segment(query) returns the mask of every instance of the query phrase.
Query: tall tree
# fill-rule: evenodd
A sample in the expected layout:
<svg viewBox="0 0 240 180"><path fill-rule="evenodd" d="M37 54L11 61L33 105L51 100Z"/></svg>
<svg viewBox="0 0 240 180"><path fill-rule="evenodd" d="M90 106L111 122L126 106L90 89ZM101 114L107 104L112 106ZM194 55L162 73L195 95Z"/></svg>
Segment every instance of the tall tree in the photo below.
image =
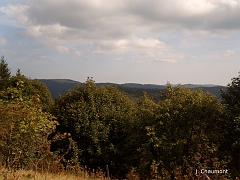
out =
<svg viewBox="0 0 240 180"><path fill-rule="evenodd" d="M134 117L135 110L134 105L130 99L126 95L119 91L114 87L102 87L98 88L92 79L88 79L85 85L76 87L73 91L69 91L64 95L57 98L53 109L53 113L58 120L60 125L57 127L57 131L63 133L71 133L73 139L77 144L79 152L78 159L81 165L100 167L106 166L118 168L119 174L123 176L134 163L138 157L137 156L137 143L133 137L132 139L132 134L134 127ZM113 172L111 173L118 174L118 172Z"/></svg>
<svg viewBox="0 0 240 180"><path fill-rule="evenodd" d="M5 59L4 60L4 56L1 56L0 69L0 90L2 90L6 88L8 86L10 77L11 77L11 73L9 67L8 69L8 65Z"/></svg>
<svg viewBox="0 0 240 180"><path fill-rule="evenodd" d="M209 93L205 93L201 90L190 91L192 90L180 86L172 87L169 83L165 90L161 95L161 100L157 105L147 99L144 100L145 105L141 107L139 114L142 114L140 118L144 118L146 123L146 137L148 137L148 141L146 141L142 149L143 154L147 154L147 162L143 162L150 167L154 179L157 176L164 177L162 176L167 175L166 179L170 179L171 175L173 178L177 173L190 176L194 174L193 170L211 167L214 165L213 158L217 157L217 150L221 141L221 137L219 125L222 123L221 115L223 112L223 108L219 100L213 95Z"/></svg>
<svg viewBox="0 0 240 180"><path fill-rule="evenodd" d="M232 116L237 117L240 115L240 73L238 77L236 77L232 78L232 82L228 84L226 89L225 90L221 90L221 96L222 102L228 106L228 110L230 110L232 115Z"/></svg>
<svg viewBox="0 0 240 180"><path fill-rule="evenodd" d="M226 115L224 125L225 123L225 131L223 131L225 137L221 147L221 151L225 151L225 155L230 155L232 159L232 161L230 164L230 168L234 171L234 175L239 175L240 169L240 128L239 130L240 124L240 75L237 77L232 78L232 82L228 84L226 89L225 90L221 90L221 99L226 108Z"/></svg>

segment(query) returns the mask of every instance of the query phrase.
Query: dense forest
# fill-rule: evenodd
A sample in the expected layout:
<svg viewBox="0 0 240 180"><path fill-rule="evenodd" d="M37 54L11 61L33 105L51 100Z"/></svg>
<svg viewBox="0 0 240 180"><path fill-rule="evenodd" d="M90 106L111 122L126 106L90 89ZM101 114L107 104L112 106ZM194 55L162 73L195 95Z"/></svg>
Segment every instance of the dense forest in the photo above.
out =
<svg viewBox="0 0 240 180"><path fill-rule="evenodd" d="M83 86L78 86L53 100L50 92L44 83L24 77L18 68L16 75L12 75L6 60L2 56L0 67L0 164L10 171L14 169L27 168L30 163L37 172L40 164L51 164L50 169L57 162L64 167L69 165L92 169L101 168L104 172L107 166L111 177L120 178L127 178L129 173L135 174L135 179L195 179L207 176L213 179L233 179L240 176L240 134L239 130L240 94L240 77L233 78L226 88L220 92L220 98L200 89L192 90L182 86L172 86L169 82L164 90L160 92L158 101L152 99L145 91L139 99L130 97L124 92L113 86L105 86L97 87L93 79L88 78ZM202 170L218 170L222 173L212 173L202 174Z"/></svg>
<svg viewBox="0 0 240 180"><path fill-rule="evenodd" d="M148 95L150 97L157 103L160 99L159 95L161 91L165 89L166 85L143 84L133 83L115 84L117 83L95 83L97 87L106 86L112 86L116 87L120 91L124 92L134 100L138 100L143 95L145 91ZM60 94L62 95L66 93L68 89L74 89L75 85L83 86L86 84L81 82L75 81L68 79L36 79L45 84L46 84L51 93L53 99L54 99ZM192 90L201 89L205 92L207 91L213 94L218 97L220 97L220 93L219 89L225 89L226 87L227 86L211 85L205 85L185 84L179 84L179 86L182 86L190 88ZM172 85L175 86L177 85Z"/></svg>

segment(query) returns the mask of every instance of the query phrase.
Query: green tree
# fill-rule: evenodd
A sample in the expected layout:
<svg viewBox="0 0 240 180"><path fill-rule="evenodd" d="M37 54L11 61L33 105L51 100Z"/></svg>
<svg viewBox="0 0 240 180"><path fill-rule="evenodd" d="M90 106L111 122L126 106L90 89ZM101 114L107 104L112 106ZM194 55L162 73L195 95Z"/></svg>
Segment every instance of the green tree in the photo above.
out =
<svg viewBox="0 0 240 180"><path fill-rule="evenodd" d="M11 76L11 73L7 63L3 56L1 57L0 72L0 90L6 89L9 87L16 87L18 86L18 82L20 81L24 82L23 91L24 95L26 95L30 97L33 96L38 95L40 98L42 105L43 111L49 111L53 104L53 101L50 92L45 84L35 79L31 80L33 79L28 78L21 74L19 67L16 73L16 76Z"/></svg>
<svg viewBox="0 0 240 180"><path fill-rule="evenodd" d="M52 99L51 94L46 85L47 84L45 84L41 82L36 79L30 79L21 74L19 68L16 76L12 76L10 79L10 86L15 87L17 87L20 80L24 85L22 90L24 95L30 97L38 95L41 103L42 103L42 107L43 111L50 111L51 108L53 104L53 100Z"/></svg>
<svg viewBox="0 0 240 180"><path fill-rule="evenodd" d="M224 139L222 144L221 149L224 153L224 155L226 155L230 156L232 160L230 164L229 163L229 167L233 172L235 176L239 176L240 168L240 128L239 130L240 122L239 118L240 116L240 75L237 77L232 78L232 82L228 84L226 89L225 90L221 90L221 99L226 109L226 115L224 125L225 123L225 130L223 131L224 135Z"/></svg>
<svg viewBox="0 0 240 180"><path fill-rule="evenodd" d="M4 161L9 173L12 168L17 168L21 165L25 165L28 163L32 163L35 168L35 177L36 175L37 167L38 163L47 157L50 149L50 142L48 139L48 135L54 131L56 127L56 122L51 114L43 112L41 106L40 101L38 96L34 96L30 98L28 96L24 96L22 92L22 82L19 82L19 87L15 88L11 87L4 90L5 91L0 91L0 156L3 163Z"/></svg>
<svg viewBox="0 0 240 180"><path fill-rule="evenodd" d="M193 170L202 168L211 167L217 159L212 159L217 157L217 151L221 141L221 134L219 125L223 122L221 116L223 112L223 108L219 100L213 95L209 93L205 93L201 90L190 91L192 90L180 86L172 87L169 83L165 90L161 95L161 100L157 105L145 98L146 110L141 110L146 123L146 135L148 138L144 145L143 152L149 152L148 163L144 162L151 168L152 176L166 176L166 178L170 178L170 176L175 176L176 172L186 175L190 175L194 174Z"/></svg>
<svg viewBox="0 0 240 180"><path fill-rule="evenodd" d="M150 142L149 135L150 135L148 131L151 126L157 121L157 111L158 105L148 96L146 92L145 91L143 96L142 96L137 104L137 113L138 121L136 122L137 128L135 129L137 138L135 138L138 144L139 144L138 153L139 160L137 168L137 172L141 175L141 179L145 179L152 178L152 173L154 170L152 169L152 165L154 157L154 152L152 147L154 147L154 146L153 142Z"/></svg>
<svg viewBox="0 0 240 180"><path fill-rule="evenodd" d="M0 90L2 90L7 87L8 87L10 76L11 78L11 73L9 67L8 69L8 65L5 59L4 60L4 56L1 56L0 69Z"/></svg>
<svg viewBox="0 0 240 180"><path fill-rule="evenodd" d="M85 86L77 86L73 91L69 91L64 95L56 98L53 110L53 115L55 115L58 120L60 125L57 127L57 131L61 133L71 133L72 138L77 144L79 152L78 158L81 165L94 166L102 167L107 165L111 168L112 166L117 167L119 172L122 175L127 172L129 167L133 165L137 158L136 155L136 144L135 139L131 138L134 127L135 116L135 107L131 100L124 94L119 91L114 87L103 87L97 88L93 80L89 79L86 82Z"/></svg>
<svg viewBox="0 0 240 180"><path fill-rule="evenodd" d="M230 110L233 117L238 117L240 114L240 81L240 75L237 77L232 78L232 82L228 84L226 89L225 90L221 90L221 96L222 102L228 106L228 110Z"/></svg>

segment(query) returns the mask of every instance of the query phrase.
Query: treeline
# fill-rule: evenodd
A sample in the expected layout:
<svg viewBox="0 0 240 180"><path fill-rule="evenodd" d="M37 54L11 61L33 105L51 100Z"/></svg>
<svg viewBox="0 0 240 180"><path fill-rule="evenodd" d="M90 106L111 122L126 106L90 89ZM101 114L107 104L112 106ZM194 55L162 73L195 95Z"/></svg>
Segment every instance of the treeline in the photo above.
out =
<svg viewBox="0 0 240 180"><path fill-rule="evenodd" d="M15 76L11 76L6 62L3 57L1 61L0 78L0 156L2 164L9 169L23 167L31 162L36 171L40 163L44 162L49 164L53 158L64 166L70 165L74 166L78 165L89 168L102 168L108 166L112 176L120 178L130 177L130 173L141 179L194 179L205 176L200 170L227 170L228 173L216 174L207 174L211 178L219 179L228 178L234 178L240 175L240 134L239 130L240 94L240 77L233 78L231 82L226 89L222 90L220 99L213 95L200 89L194 91L181 86L172 87L170 83L159 95L159 99L157 103L145 93L140 99L134 100L113 86L97 87L93 80L88 78L84 86L77 86L72 90L63 95L56 98L54 102L50 99L50 93L44 84L21 75L19 69Z"/></svg>
<svg viewBox="0 0 240 180"><path fill-rule="evenodd" d="M147 85L130 83L125 84L105 83L96 83L97 87L106 86L116 86L118 90L124 92L134 100L138 100L143 94L144 90L155 102L158 102L160 99L159 95L161 91L165 89L165 85L155 85L151 84ZM45 83L50 91L53 99L54 99L60 94L62 95L66 93L68 89L73 89L78 83L80 86L86 84L68 79L37 79L41 82ZM219 89L224 89L227 87L225 86L198 85L190 84L183 84L185 85L180 85L186 87L192 89L192 90L201 89L205 92L207 91L220 98L220 94Z"/></svg>

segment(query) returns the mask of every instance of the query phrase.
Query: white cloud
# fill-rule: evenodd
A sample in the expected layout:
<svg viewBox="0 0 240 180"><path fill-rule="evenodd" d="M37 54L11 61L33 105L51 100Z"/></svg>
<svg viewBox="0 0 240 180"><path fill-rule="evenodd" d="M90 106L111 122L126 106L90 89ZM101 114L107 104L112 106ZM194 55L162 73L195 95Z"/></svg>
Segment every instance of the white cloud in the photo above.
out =
<svg viewBox="0 0 240 180"><path fill-rule="evenodd" d="M123 61L123 58L119 57L118 58L114 58L115 61Z"/></svg>
<svg viewBox="0 0 240 180"><path fill-rule="evenodd" d="M28 23L29 18L27 12L27 11L30 7L26 5L19 4L15 5L9 4L8 5L4 7L0 7L0 12L4 13L5 15L5 22L10 25L16 26L20 26L23 27L28 26L29 21Z"/></svg>
<svg viewBox="0 0 240 180"><path fill-rule="evenodd" d="M217 54L213 54L209 55L210 59L216 59L229 58L234 56L235 55L235 51L231 50L228 50L220 52Z"/></svg>
<svg viewBox="0 0 240 180"><path fill-rule="evenodd" d="M186 48L189 47L187 48L192 47L190 48L194 47L197 47L201 45L203 43L199 42L200 41L196 38L191 38L187 39L182 39L180 43L181 46Z"/></svg>
<svg viewBox="0 0 240 180"><path fill-rule="evenodd" d="M39 43L44 45L45 46L57 46L62 44L66 44L69 40L69 39L65 37L68 28L60 25L61 24L54 24L50 25L42 25L30 26L26 27L26 32L27 34L36 38L39 38L37 39ZM70 41L71 43L71 38Z"/></svg>
<svg viewBox="0 0 240 180"><path fill-rule="evenodd" d="M40 31L41 26L29 26L29 28L28 26L26 30L29 35L37 37L41 35L42 34L41 29Z"/></svg>
<svg viewBox="0 0 240 180"><path fill-rule="evenodd" d="M83 52L81 51L75 51L75 54L78 56L82 56L83 54Z"/></svg>
<svg viewBox="0 0 240 180"><path fill-rule="evenodd" d="M183 12L183 14L190 16L192 15L196 16L197 15L203 15L207 14L211 12L217 8L217 6L210 1L208 0L194 0L196 1L189 0L181 1L183 0L178 0L176 4L178 7L179 5L179 10Z"/></svg>
<svg viewBox="0 0 240 180"><path fill-rule="evenodd" d="M185 35L199 35L205 37L213 34L225 37L227 33L240 29L240 25L239 21L240 15L240 0L175 0L161 1L151 0L147 1L143 0L100 0L81 0L77 1L73 0L66 1L48 0L37 1L21 0L16 4L9 4L0 8L6 23L19 26L25 28L25 33L35 39L38 43L47 47L55 47L56 51L63 53L69 53L70 51L68 47L72 47L78 50L73 53L78 56L82 56L88 54L129 54L134 60L145 61L160 61L175 62L183 58L183 53L175 52L173 47L168 46L168 43L157 38L163 31L171 30L181 32ZM182 41L181 43L184 47L193 45L198 46L197 42ZM79 44L83 44L84 48L78 48Z"/></svg>
<svg viewBox="0 0 240 180"><path fill-rule="evenodd" d="M56 50L57 51L60 53L68 53L71 51L65 46L58 46L55 48Z"/></svg>
<svg viewBox="0 0 240 180"><path fill-rule="evenodd" d="M27 5L18 4L14 6L10 4L0 9L5 15L5 19L20 26L24 26L31 35L36 36L42 33L50 36L56 32L56 36L61 36L62 32L65 31L65 38L74 37L79 37L83 39L121 39L130 36L136 31L140 31L148 33L161 31L174 28L182 30L186 29L193 30L203 30L209 32L213 31L214 29L223 30L227 29L231 30L240 29L239 23L237 23L240 16L240 0L234 0L175 0L161 1L151 0L147 1L141 0L125 0L121 1L115 0L90 0L86 1L82 0L77 1L73 0L65 1L53 1L44 0L40 1L26 1Z"/></svg>
<svg viewBox="0 0 240 180"><path fill-rule="evenodd" d="M94 49L99 49L97 50L101 53L108 53L108 52L120 54L127 53L133 53L149 51L154 50L165 50L170 48L164 44L166 43L160 41L157 39L150 38L144 39L137 37L132 37L127 39L111 40L104 40L96 41L94 44Z"/></svg>
<svg viewBox="0 0 240 180"><path fill-rule="evenodd" d="M10 59L23 59L27 63L47 62L50 74L57 70L61 77L69 77L71 73L76 74L76 79L92 72L102 78L106 72L106 78L115 77L119 70L119 79L123 78L122 72L129 77L134 73L140 82L147 76L151 82L154 77L158 83L159 77L166 80L171 76L180 80L185 73L187 78L202 78L209 67L207 82L212 74L212 65L216 69L224 69L226 65L225 59L235 68L239 66L239 60L240 0L144 0L47 0L35 1L31 0L6 0L0 3L0 25L2 29L0 37L1 53L5 55L12 53L17 53L17 55L11 55ZM65 55L74 60L69 66L70 74L65 74L61 71L65 68ZM49 64L54 63L56 58L64 68L52 71ZM198 69L200 73L205 72L197 77L189 75L189 71L185 72L186 68L190 69ZM38 66L27 69L37 73L47 75L44 67L44 71ZM83 70L76 69L81 62ZM101 73L94 69L100 69L105 72ZM143 63L143 65L135 64L130 62ZM169 77L162 76L165 72ZM108 62L112 60L122 62ZM229 67L228 71L235 71ZM66 53L61 56L57 53ZM163 63L159 66L155 63ZM5 42L2 37L7 38ZM192 70L193 74L197 72Z"/></svg>
<svg viewBox="0 0 240 180"><path fill-rule="evenodd" d="M4 38L0 38L0 46L5 46L7 44L7 40Z"/></svg>
<svg viewBox="0 0 240 180"><path fill-rule="evenodd" d="M56 24L47 25L43 26L37 26L38 31L39 31L43 34L45 34L49 36L53 36L56 37L64 35L64 34L68 28L59 24L60 23L56 23Z"/></svg>
<svg viewBox="0 0 240 180"><path fill-rule="evenodd" d="M232 50L228 50L224 52L223 55L225 57L229 57L234 55L236 53Z"/></svg>
<svg viewBox="0 0 240 180"><path fill-rule="evenodd" d="M107 40L105 41L99 41L95 42L94 47L89 50L93 53L98 54L104 54L108 53L117 54L130 54L132 58L136 62L153 62L160 61L171 62L175 62L183 58L183 57L178 54L171 52L171 47L166 45L165 43L153 38L142 39L134 36L128 39L122 39L114 41Z"/></svg>
<svg viewBox="0 0 240 180"><path fill-rule="evenodd" d="M239 1L237 0L221 0L221 3L224 4L225 4L232 7L233 8L238 5L239 5Z"/></svg>
<svg viewBox="0 0 240 180"><path fill-rule="evenodd" d="M174 54L167 52L145 52L147 53L136 55L137 56L133 56L134 62L141 63L145 63L150 61L153 62L168 62L173 63L178 61L184 58L184 55L182 54Z"/></svg>
<svg viewBox="0 0 240 180"><path fill-rule="evenodd" d="M17 51L12 50L8 50L5 49L1 50L1 53L4 54L8 54L13 55L18 54Z"/></svg>

